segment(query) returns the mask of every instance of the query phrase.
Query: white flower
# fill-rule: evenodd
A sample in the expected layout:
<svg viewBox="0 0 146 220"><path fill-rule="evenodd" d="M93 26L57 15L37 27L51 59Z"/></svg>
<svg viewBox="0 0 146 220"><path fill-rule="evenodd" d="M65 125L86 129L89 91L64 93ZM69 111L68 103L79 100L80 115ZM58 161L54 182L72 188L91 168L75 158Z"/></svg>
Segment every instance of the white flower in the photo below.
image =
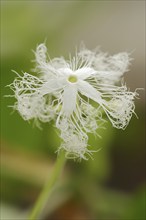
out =
<svg viewBox="0 0 146 220"><path fill-rule="evenodd" d="M98 50L94 51L90 51L83 47L81 49L75 56L66 61L63 57L51 59L48 58L47 51L45 44L40 44L37 48L35 53L36 61L36 66L35 70L40 74L37 76L33 76L27 73L15 79L11 86L15 94L17 100L15 107L26 121L33 118L43 122L48 122L53 119L57 128L60 130L60 136L63 141L59 149L65 149L67 158L73 158L77 157L87 159L86 155L91 155L93 151L88 149L88 137L87 133L92 133L96 134L98 129L105 121L102 116L105 113L114 127L122 129L125 129L130 120L135 107L134 103L134 99L137 93L128 91L127 87L123 84L119 85L116 83L120 82L122 76L128 69L130 61L128 53L120 53L114 56L110 56Z"/></svg>

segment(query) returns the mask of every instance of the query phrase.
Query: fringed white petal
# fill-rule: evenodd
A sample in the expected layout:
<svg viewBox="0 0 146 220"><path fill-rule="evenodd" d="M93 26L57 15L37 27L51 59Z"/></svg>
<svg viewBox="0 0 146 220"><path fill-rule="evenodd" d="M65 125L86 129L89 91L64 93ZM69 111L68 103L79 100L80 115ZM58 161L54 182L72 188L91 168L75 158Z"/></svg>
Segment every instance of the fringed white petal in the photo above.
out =
<svg viewBox="0 0 146 220"><path fill-rule="evenodd" d="M113 94L113 98L109 101L104 101L104 103L102 106L109 119L114 127L120 129L125 129L127 126L128 125L133 113L135 114L134 110L135 110L134 100L136 96L136 92L132 92L124 91L126 92L120 91L116 92Z"/></svg>
<svg viewBox="0 0 146 220"><path fill-rule="evenodd" d="M78 83L78 90L85 96L93 100L99 104L102 103L101 94L101 93L97 91L94 87L89 84L88 82L80 80Z"/></svg>
<svg viewBox="0 0 146 220"><path fill-rule="evenodd" d="M105 83L107 82L113 84L119 81L125 72L127 72L129 68L130 63L132 59L129 56L130 54L126 52L119 53L112 56L111 56L106 53L103 53L98 47L97 49L92 51L88 50L84 45L78 53L78 57L79 61L81 59L83 63L88 63L88 67L93 68L97 73L97 75L95 74L96 79ZM103 71L103 75L102 73ZM105 75L104 73L105 71ZM108 73L109 71L109 75Z"/></svg>
<svg viewBox="0 0 146 220"><path fill-rule="evenodd" d="M61 135L60 135L63 141L58 151L63 149L64 150L66 151L66 157L69 159L83 159L87 160L89 156L90 158L91 156L93 151L88 149L88 137L87 135L83 135L81 132L77 132L77 129L76 131L73 125L72 127L72 123L71 123L69 118L65 118L60 122L67 125L67 127L65 127L63 126L61 130ZM68 120L68 124L67 122Z"/></svg>
<svg viewBox="0 0 146 220"><path fill-rule="evenodd" d="M62 100L63 104L63 112L66 116L70 116L76 108L76 103L77 91L77 87L74 85L67 85L64 89Z"/></svg>
<svg viewBox="0 0 146 220"><path fill-rule="evenodd" d="M15 107L21 115L22 116L24 120L29 120L35 117L36 117L37 114L36 114L38 110L36 109L38 102L37 103L38 98L37 100L34 96L23 94L21 96L20 94L17 98L17 103L15 103Z"/></svg>
<svg viewBox="0 0 146 220"><path fill-rule="evenodd" d="M81 68L77 70L74 72L78 77L79 79L83 80L88 78L89 77L90 77L96 73L97 72L93 69L88 67L85 67Z"/></svg>
<svg viewBox="0 0 146 220"><path fill-rule="evenodd" d="M38 94L38 91L43 84L43 81L39 78L35 76L31 75L27 73L24 73L23 76L21 76L17 77L11 85L10 85L12 90L14 91L16 97L17 97L22 94L31 94L37 92Z"/></svg>
<svg viewBox="0 0 146 220"><path fill-rule="evenodd" d="M55 116L53 108L46 102L46 99L38 94L34 93L36 94L30 95L32 94L23 94L18 96L17 98L17 102L14 107L18 110L20 114L23 118L25 120L37 119L40 121L44 122L48 122L54 118Z"/></svg>
<svg viewBox="0 0 146 220"><path fill-rule="evenodd" d="M35 53L36 61L36 70L40 73L42 78L46 80L52 79L52 77L57 76L57 77L60 76L60 72L62 76L62 73L57 69L64 68L68 68L69 65L68 64L64 59L65 58L55 58L49 61L47 59L47 49L45 45L46 44L40 44L37 48Z"/></svg>
<svg viewBox="0 0 146 220"><path fill-rule="evenodd" d="M42 95L47 95L45 94L56 93L54 92L59 91L63 89L66 84L66 83L64 79L60 78L61 79L51 79L47 82L44 83L40 89L41 96Z"/></svg>
<svg viewBox="0 0 146 220"><path fill-rule="evenodd" d="M89 150L87 148L87 141L89 140L82 139L81 141L80 136L81 135L77 135L69 133L70 134L68 134L70 138L66 141L66 137L67 138L65 134L64 133L65 138L65 142L64 140L62 144L61 143L60 149L64 149L66 152L66 157L69 159L83 159L87 160L86 154L89 154Z"/></svg>
<svg viewBox="0 0 146 220"><path fill-rule="evenodd" d="M130 54L126 52L121 52L123 53L119 53L112 56L108 57L108 68L120 74L121 72L121 75L129 70L130 61L132 60L129 56Z"/></svg>

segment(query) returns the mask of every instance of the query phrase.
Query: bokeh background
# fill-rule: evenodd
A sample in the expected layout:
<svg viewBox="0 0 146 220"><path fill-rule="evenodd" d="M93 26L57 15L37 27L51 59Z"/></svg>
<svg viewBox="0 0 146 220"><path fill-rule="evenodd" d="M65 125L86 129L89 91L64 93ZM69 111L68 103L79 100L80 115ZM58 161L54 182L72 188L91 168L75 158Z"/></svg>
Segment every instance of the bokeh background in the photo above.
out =
<svg viewBox="0 0 146 220"><path fill-rule="evenodd" d="M60 141L52 124L42 124L42 131L35 127L33 123L26 122L15 112L8 106L12 106L15 102L14 98L7 98L3 96L13 93L6 86L14 81L15 75L11 70L15 70L20 73L23 71L30 72L33 67L33 63L31 62L34 58L33 50L46 39L46 43L50 57L64 56L67 57L69 52L74 53L76 46L79 46L82 40L90 50L100 45L103 51L112 54L124 51L132 52L133 61L129 72L125 74L125 80L129 88L133 91L137 88L145 88L145 82L145 1L131 0L121 1L31 1L1 1L1 120L1 220L7 220L13 219L25 220L39 193L44 183L50 174L54 165L57 156L55 152L60 144ZM125 131L116 130L107 122L107 129L99 132L103 139L95 139L91 135L90 140L92 145L103 148L102 150L94 154L94 160L83 161L81 162L68 161L64 170L63 175L56 189L52 194L51 199L48 203L44 212L44 219L49 220L61 220L68 219L72 220L89 219L97 219L140 220L145 219L145 120L144 96L145 91L139 90L140 98L136 100L136 112L139 118L133 117L129 125Z"/></svg>

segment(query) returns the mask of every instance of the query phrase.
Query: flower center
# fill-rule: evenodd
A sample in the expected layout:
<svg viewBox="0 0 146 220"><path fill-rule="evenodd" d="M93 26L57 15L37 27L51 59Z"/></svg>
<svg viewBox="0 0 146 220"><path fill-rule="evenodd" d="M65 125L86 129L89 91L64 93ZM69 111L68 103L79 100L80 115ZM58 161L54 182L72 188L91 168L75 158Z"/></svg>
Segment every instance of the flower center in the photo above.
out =
<svg viewBox="0 0 146 220"><path fill-rule="evenodd" d="M76 83L78 79L77 78L75 75L71 75L68 77L68 81L72 83Z"/></svg>

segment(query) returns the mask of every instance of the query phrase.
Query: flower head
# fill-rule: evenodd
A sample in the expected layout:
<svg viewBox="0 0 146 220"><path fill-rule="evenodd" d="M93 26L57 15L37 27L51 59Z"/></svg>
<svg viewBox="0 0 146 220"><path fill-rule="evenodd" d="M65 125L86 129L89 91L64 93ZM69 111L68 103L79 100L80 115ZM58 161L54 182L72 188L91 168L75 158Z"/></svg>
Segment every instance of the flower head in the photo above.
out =
<svg viewBox="0 0 146 220"><path fill-rule="evenodd" d="M65 149L67 158L73 158L77 157L87 159L87 155L91 155L93 151L88 149L88 133L97 133L98 128L100 128L105 121L102 115L105 113L107 117L115 128L125 129L129 122L135 109L134 100L137 94L138 93L128 91L127 87L120 82L124 72L128 71L130 60L128 53L121 53L111 56L98 50L91 51L83 47L81 49L76 55L68 60L66 60L62 57L49 60L47 53L47 49L45 44L40 44L37 48L35 53L37 77L26 73L25 73L14 80L11 86L15 94L16 101L15 107L25 120L36 119L43 122L48 122L54 119L56 127L59 129L62 143L59 149Z"/></svg>

